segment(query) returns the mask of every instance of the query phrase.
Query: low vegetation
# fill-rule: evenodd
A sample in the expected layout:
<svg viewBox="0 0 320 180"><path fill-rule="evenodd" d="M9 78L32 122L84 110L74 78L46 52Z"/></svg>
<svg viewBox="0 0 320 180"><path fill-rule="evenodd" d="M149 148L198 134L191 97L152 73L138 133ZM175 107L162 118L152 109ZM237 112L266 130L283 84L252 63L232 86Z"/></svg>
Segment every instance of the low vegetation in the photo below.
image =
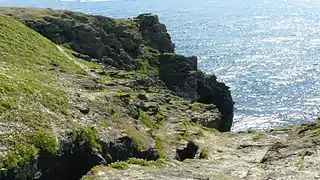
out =
<svg viewBox="0 0 320 180"><path fill-rule="evenodd" d="M200 149L200 153L199 157L200 159L204 159L208 158L208 152L209 152L207 148L202 148Z"/></svg>
<svg viewBox="0 0 320 180"><path fill-rule="evenodd" d="M13 169L19 165L22 165L29 162L31 159L36 157L39 152L42 152L51 154L55 154L58 150L58 143L56 138L54 134L46 132L40 129L39 131L17 134L8 135L10 134L2 135L1 139L1 143L9 145L9 151L7 155L1 158L3 163L0 167L4 168L7 170Z"/></svg>
<svg viewBox="0 0 320 180"><path fill-rule="evenodd" d="M161 159L154 161L148 161L143 159L133 158L129 158L128 160L124 161L119 161L112 163L109 165L107 166L115 169L119 169L124 170L129 168L129 164L133 164L143 166L158 166L163 164L165 160Z"/></svg>
<svg viewBox="0 0 320 180"><path fill-rule="evenodd" d="M261 133L256 133L258 134L254 134L251 136L251 140L255 142L259 141L264 135Z"/></svg>

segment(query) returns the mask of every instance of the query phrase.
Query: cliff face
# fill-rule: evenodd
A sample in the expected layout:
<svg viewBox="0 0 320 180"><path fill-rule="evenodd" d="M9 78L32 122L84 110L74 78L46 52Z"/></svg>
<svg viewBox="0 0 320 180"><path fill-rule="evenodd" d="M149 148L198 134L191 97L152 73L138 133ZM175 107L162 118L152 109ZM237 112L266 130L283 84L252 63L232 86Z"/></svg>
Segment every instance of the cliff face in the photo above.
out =
<svg viewBox="0 0 320 180"><path fill-rule="evenodd" d="M197 57L185 57L181 55L167 53L167 54L160 55L159 62L160 60L160 78L166 83L167 87L174 91L178 93L178 95L192 100L198 102L206 104L214 104L217 108L221 114L219 122L212 122L208 124L199 123L207 127L216 128L223 132L229 131L232 125L233 117L233 107L234 103L232 99L231 94L228 87L223 83L217 81L215 75L208 76L198 70L197 65Z"/></svg>

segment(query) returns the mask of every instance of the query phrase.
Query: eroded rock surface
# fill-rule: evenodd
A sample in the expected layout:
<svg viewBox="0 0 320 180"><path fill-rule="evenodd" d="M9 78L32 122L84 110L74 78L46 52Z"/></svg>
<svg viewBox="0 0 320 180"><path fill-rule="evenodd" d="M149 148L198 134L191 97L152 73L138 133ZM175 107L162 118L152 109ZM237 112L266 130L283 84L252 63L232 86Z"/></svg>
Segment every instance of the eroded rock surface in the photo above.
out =
<svg viewBox="0 0 320 180"><path fill-rule="evenodd" d="M197 57L185 57L181 55L167 53L160 56L160 77L166 84L168 88L178 93L178 95L192 100L206 104L213 104L217 107L221 114L220 119L219 117L219 122L204 124L208 127L212 128L216 128L223 132L230 131L233 119L233 107L234 103L228 86L223 83L217 81L216 75L206 75L197 69Z"/></svg>
<svg viewBox="0 0 320 180"><path fill-rule="evenodd" d="M314 130L310 129L303 133L298 133L304 126L300 126L266 132L254 133L243 132L237 133L224 133L217 135L207 134L196 143L204 145L208 148L208 155L207 159L187 159L183 162L171 160L160 166L153 166L145 167L137 165L131 165L127 170L119 170L102 167L96 168L94 172L89 172L87 176L95 180L116 179L152 179L156 180L165 179L189 179L232 180L236 179L251 180L290 180L295 179L299 180L308 179L320 179L320 145L318 140L320 137L320 133L319 129ZM319 124L314 126L320 127Z"/></svg>

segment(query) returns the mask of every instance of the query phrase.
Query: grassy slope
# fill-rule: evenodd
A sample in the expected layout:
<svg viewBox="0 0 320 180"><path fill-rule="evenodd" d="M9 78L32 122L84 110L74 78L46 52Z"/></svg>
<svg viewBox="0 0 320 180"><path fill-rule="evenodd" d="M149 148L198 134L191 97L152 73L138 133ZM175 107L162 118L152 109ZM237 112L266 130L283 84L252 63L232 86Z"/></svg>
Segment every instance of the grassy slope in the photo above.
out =
<svg viewBox="0 0 320 180"><path fill-rule="evenodd" d="M26 110L26 115L31 112L32 106L41 104L45 108L54 112L60 111L65 113L68 107L68 102L64 91L54 86L54 82L56 81L56 77L60 72L73 73L80 73L83 71L71 61L66 58L65 55L60 52L55 45L45 38L16 21L4 16L0 16L0 55L1 59L0 64L1 73L0 74L0 111L3 116L2 120L13 121L19 121L27 125L33 125L30 119L24 119L17 118L18 114L14 113L18 110ZM11 117L12 112L16 117ZM40 111L37 107L36 111ZM46 115L43 116L44 120Z"/></svg>
<svg viewBox="0 0 320 180"><path fill-rule="evenodd" d="M71 60L65 57L52 42L20 23L6 16L0 15L0 137L0 145L10 148L9 155L3 162L7 167L14 166L20 161L24 161L29 157L35 155L39 150L43 150L53 152L56 145L55 137L50 135L52 127L61 125L62 119L66 119L69 115L69 104L67 92L63 87L59 87L60 79L57 78L62 75L67 76L78 75L83 74L83 70L79 67ZM11 124L13 128L7 125Z"/></svg>

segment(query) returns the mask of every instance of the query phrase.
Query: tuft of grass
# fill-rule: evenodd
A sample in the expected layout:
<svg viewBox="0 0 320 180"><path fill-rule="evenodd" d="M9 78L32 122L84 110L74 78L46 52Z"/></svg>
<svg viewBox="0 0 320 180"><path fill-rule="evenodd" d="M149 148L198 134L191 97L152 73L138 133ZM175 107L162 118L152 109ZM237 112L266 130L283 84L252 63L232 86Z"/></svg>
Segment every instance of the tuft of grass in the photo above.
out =
<svg viewBox="0 0 320 180"><path fill-rule="evenodd" d="M197 111L202 110L208 106L208 105L197 102L195 102L191 104L191 106L192 110L193 110Z"/></svg>
<svg viewBox="0 0 320 180"><path fill-rule="evenodd" d="M155 161L148 161L144 159L132 158L128 159L126 162L129 164L134 164L144 166L156 166L161 165L165 162L164 161L163 159L159 159Z"/></svg>
<svg viewBox="0 0 320 180"><path fill-rule="evenodd" d="M208 149L206 148L201 148L200 150L200 154L199 158L202 159L207 159L208 157Z"/></svg>
<svg viewBox="0 0 320 180"><path fill-rule="evenodd" d="M128 103L129 103L131 98L133 98L131 97L133 96L128 93L120 92L116 92L115 95L117 97L123 101L123 102Z"/></svg>
<svg viewBox="0 0 320 180"><path fill-rule="evenodd" d="M217 135L221 133L220 131L214 128L209 128L196 123L191 122L192 125L202 129L203 130L207 132L209 132Z"/></svg>
<svg viewBox="0 0 320 180"><path fill-rule="evenodd" d="M146 150L149 143L148 135L144 132L137 130L134 126L130 124L126 124L123 122L121 123L120 121L122 127L120 128L124 128L127 135L132 139L134 143L137 147L138 149L142 151Z"/></svg>
<svg viewBox="0 0 320 180"><path fill-rule="evenodd" d="M118 162L114 162L108 165L108 167L115 169L117 169L124 170L129 168L129 166L127 162L123 161L116 161Z"/></svg>
<svg viewBox="0 0 320 180"><path fill-rule="evenodd" d="M264 135L265 134L260 133L256 133L258 134L255 134L251 136L251 140L255 142L259 141Z"/></svg>
<svg viewBox="0 0 320 180"><path fill-rule="evenodd" d="M140 159L136 158L132 157L134 158L129 158L128 160L124 161L117 161L108 165L108 167L110 167L116 169L125 170L129 168L129 164L133 164L143 166L159 166L163 164L164 164L165 161L163 159L159 159L155 161L148 161L144 159Z"/></svg>
<svg viewBox="0 0 320 180"><path fill-rule="evenodd" d="M98 123L98 125L105 128L110 127L111 123L110 120L104 119L102 121L101 119Z"/></svg>
<svg viewBox="0 0 320 180"><path fill-rule="evenodd" d="M166 157L165 152L165 146L164 144L165 140L163 140L160 136L156 136L155 139L155 145L159 153L159 157L161 158L165 158Z"/></svg>
<svg viewBox="0 0 320 180"><path fill-rule="evenodd" d="M300 161L303 161L304 160L306 156L311 156L315 153L308 151L304 151L300 156Z"/></svg>
<svg viewBox="0 0 320 180"><path fill-rule="evenodd" d="M138 73L143 74L148 74L150 67L149 62L148 64L148 60L141 60L139 61L140 65L140 70L139 68Z"/></svg>
<svg viewBox="0 0 320 180"><path fill-rule="evenodd" d="M140 118L139 118L143 124L147 126L148 128L153 129L154 129L158 128L158 126L152 119L145 111L139 110Z"/></svg>
<svg viewBox="0 0 320 180"><path fill-rule="evenodd" d="M177 140L179 141L184 140L188 141L190 137L190 136L187 124L185 123L183 123L182 133L183 132L179 137L178 135Z"/></svg>

